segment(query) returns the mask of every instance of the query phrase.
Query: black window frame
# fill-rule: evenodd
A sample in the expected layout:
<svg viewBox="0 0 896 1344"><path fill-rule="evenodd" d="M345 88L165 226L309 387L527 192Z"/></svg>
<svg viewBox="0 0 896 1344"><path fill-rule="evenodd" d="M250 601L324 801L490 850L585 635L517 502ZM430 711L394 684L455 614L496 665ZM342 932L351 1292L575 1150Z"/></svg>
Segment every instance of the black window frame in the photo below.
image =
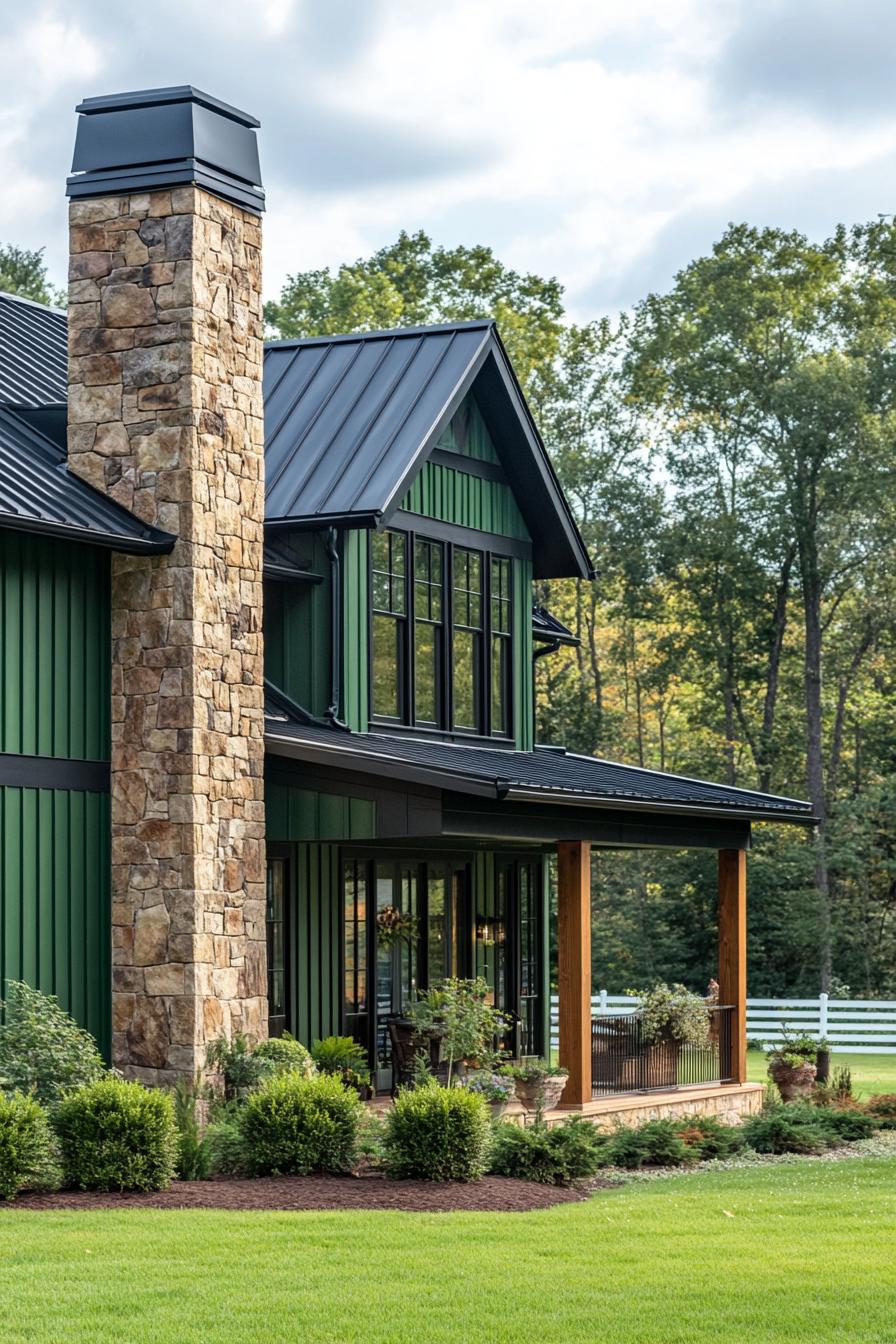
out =
<svg viewBox="0 0 896 1344"><path fill-rule="evenodd" d="M506 744L515 740L515 718L513 665L518 634L514 581L515 555L485 545L478 547L467 540L449 541L431 535L424 529L387 528L370 536L368 570L370 726L386 727L413 735L469 739ZM473 728L456 724L454 706L455 567L457 554L469 552L479 556L481 581L478 649L473 669L478 685L478 725ZM416 663L416 616L417 583L416 570L418 540L438 551L441 557L441 621L424 623L434 626L436 640L441 644L436 689L437 722L417 718L415 675ZM401 636L398 642L398 718L374 710L374 617L384 614L399 622ZM404 539L404 612L395 612L374 605L375 576L386 572L374 566L374 536ZM506 640L508 651L504 675L505 729L493 725L492 676L492 654L494 638ZM494 560L506 563L508 593L500 596L508 612L507 631L492 631L492 577ZM395 541L390 540L390 558ZM390 588L390 603L395 604Z"/></svg>

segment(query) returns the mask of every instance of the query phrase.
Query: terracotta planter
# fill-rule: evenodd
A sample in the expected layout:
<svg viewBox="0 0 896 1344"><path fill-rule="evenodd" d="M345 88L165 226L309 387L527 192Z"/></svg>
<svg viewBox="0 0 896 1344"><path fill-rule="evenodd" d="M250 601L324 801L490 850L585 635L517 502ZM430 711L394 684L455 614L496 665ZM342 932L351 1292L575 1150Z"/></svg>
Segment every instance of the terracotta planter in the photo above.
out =
<svg viewBox="0 0 896 1344"><path fill-rule="evenodd" d="M816 1065L808 1062L795 1066L789 1065L781 1061L769 1063L769 1075L777 1086L784 1102L805 1099L810 1095L816 1078Z"/></svg>

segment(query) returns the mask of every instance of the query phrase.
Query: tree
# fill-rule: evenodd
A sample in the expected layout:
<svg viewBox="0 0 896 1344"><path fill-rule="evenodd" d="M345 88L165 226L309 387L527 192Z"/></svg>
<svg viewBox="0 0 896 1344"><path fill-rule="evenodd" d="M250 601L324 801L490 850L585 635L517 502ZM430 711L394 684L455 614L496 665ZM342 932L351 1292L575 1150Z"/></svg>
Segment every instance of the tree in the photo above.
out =
<svg viewBox="0 0 896 1344"><path fill-rule="evenodd" d="M44 248L31 250L0 244L0 292L16 295L49 306L64 306L65 295L49 282L46 265L43 259Z"/></svg>
<svg viewBox="0 0 896 1344"><path fill-rule="evenodd" d="M799 583L803 623L803 683L806 783L819 824L815 855L815 879L821 900L821 978L825 988L831 975L831 915L826 833L830 804L825 776L823 673L827 637L846 593L856 588L874 553L873 539L891 549L895 538L881 513L896 476L890 372L896 331L892 255L896 232L873 229L838 234L820 245L810 244L801 234L731 225L712 253L682 270L669 294L649 297L639 308L632 367L642 396L665 411L673 464L676 452L686 454L699 471L706 471L706 456L734 463L764 496L762 530L772 526L783 563L792 549ZM857 670L871 643L863 631L856 646ZM776 596L780 599L785 575L782 562Z"/></svg>

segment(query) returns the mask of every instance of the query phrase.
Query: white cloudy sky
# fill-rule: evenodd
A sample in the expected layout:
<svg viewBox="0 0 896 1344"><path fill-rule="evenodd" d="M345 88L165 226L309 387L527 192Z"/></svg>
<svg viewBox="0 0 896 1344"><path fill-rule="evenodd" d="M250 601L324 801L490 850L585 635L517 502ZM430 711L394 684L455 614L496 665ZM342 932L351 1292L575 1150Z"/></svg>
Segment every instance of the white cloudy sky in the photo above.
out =
<svg viewBox="0 0 896 1344"><path fill-rule="evenodd" d="M262 161L269 211L266 220L266 292L273 296L289 271L354 259L393 239L400 228L424 228L443 243L487 243L515 267L560 276L573 314L581 319L631 304L708 246L730 219L795 226L817 236L835 225L896 210L896 124L893 71L896 6L892 0L440 0L156 0L144 5L128 0L0 1L0 241L46 248L53 279L62 280L65 263L64 185L74 136L74 104L83 96L188 82L260 116Z"/></svg>

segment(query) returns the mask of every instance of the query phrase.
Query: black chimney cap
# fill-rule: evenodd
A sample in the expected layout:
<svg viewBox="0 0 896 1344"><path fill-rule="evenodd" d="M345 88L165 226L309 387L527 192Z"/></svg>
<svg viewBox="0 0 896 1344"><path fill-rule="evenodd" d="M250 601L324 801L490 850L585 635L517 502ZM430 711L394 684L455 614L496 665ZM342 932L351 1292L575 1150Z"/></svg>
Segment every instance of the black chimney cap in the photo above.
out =
<svg viewBox="0 0 896 1344"><path fill-rule="evenodd" d="M255 130L260 124L255 118L188 85L84 99L77 109L79 116L72 170L67 182L67 193L72 199L195 184L256 214L265 209Z"/></svg>

